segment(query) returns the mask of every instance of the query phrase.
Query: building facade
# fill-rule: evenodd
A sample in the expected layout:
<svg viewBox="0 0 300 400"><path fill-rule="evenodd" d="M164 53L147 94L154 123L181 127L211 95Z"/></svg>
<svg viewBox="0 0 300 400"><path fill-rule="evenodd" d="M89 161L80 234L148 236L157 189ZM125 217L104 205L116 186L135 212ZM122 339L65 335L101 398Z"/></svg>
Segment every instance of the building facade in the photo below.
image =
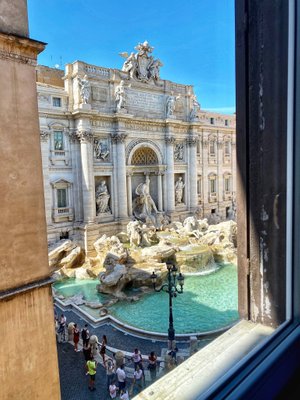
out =
<svg viewBox="0 0 300 400"><path fill-rule="evenodd" d="M79 241L88 252L93 252L93 241L103 233L112 234L121 230L138 212L137 199L142 186L147 181L147 188L158 214L165 215L172 220L181 220L195 213L201 218L226 219L234 208L236 164L235 147L235 116L202 111L191 86L160 79L161 61L152 56L153 49L147 41L137 45L131 54L121 53L125 60L121 70L104 68L77 61L67 65L65 71L39 66L37 70L37 83L47 225L49 242L69 237Z"/></svg>

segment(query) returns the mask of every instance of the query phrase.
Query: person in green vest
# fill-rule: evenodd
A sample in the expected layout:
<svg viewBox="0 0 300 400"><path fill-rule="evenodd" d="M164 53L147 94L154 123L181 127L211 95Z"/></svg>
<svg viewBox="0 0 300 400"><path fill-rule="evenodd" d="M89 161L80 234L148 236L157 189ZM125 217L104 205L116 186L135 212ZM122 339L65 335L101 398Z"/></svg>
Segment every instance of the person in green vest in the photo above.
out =
<svg viewBox="0 0 300 400"><path fill-rule="evenodd" d="M92 391L96 390L95 386L94 388L96 373L97 363L94 359L93 355L92 354L90 360L87 361L86 365L87 375L89 375L89 390Z"/></svg>

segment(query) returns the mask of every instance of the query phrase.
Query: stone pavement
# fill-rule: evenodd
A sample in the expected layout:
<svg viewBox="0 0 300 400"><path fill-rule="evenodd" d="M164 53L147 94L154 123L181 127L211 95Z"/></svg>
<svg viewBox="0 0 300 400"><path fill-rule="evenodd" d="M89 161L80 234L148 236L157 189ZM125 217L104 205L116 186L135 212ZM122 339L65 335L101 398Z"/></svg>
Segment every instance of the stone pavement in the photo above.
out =
<svg viewBox="0 0 300 400"><path fill-rule="evenodd" d="M85 363L82 351L76 353L72 344L67 342L65 343L57 343L61 389L61 396L62 400L83 400L90 399L105 400L109 398L106 388L106 374L102 365L98 364L96 379L96 391L92 392L88 391L88 377L86 376ZM108 340L107 355L111 357L112 353L109 350L110 347L132 354L136 346L141 352L147 358L151 351L155 351L158 356L165 355L167 344L165 341L160 341L136 337L123 332L111 325L106 323L106 324L94 327L88 324L88 328L91 334L97 335L99 341L101 341L102 335L106 334ZM72 310L62 311L67 318L67 325L71 322L76 322L80 330L86 322ZM188 353L189 343L185 342L177 343L179 353L187 355ZM125 369L127 376L131 377L133 372L133 365L131 361L127 359L125 363ZM204 347L212 340L205 340L199 342L199 348ZM146 380L146 385L150 385L149 371L145 370ZM62 313L61 309L56 306L55 310L58 316ZM163 374L162 368L160 368L158 376ZM144 367L146 368L148 362L144 362ZM129 384L131 384L131 379L129 379Z"/></svg>

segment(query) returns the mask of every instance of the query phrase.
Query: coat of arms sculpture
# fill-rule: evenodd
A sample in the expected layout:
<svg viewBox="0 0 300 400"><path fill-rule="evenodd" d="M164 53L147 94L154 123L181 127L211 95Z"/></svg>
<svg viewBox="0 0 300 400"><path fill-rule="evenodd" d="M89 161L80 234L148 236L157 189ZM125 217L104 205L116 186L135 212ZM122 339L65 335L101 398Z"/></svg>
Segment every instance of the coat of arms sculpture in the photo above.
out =
<svg viewBox="0 0 300 400"><path fill-rule="evenodd" d="M129 55L127 52L119 53L122 57L126 59L121 70L128 73L128 79L135 79L142 82L146 83L153 82L157 85L160 79L160 67L164 65L162 63L159 59L155 59L151 54L154 48L150 46L146 40L144 43L140 43L135 47L136 53L133 52Z"/></svg>

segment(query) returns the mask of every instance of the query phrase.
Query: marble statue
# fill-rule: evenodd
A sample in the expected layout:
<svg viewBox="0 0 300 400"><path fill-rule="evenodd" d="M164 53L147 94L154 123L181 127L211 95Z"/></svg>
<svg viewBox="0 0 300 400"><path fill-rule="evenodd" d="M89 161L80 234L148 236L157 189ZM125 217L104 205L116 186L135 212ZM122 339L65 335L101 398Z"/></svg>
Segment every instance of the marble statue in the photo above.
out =
<svg viewBox="0 0 300 400"><path fill-rule="evenodd" d="M87 74L86 76L85 74L83 78L78 77L78 85L79 83L81 102L84 104L88 104L89 102L91 90L90 84L87 78Z"/></svg>
<svg viewBox="0 0 300 400"><path fill-rule="evenodd" d="M197 114L200 109L200 105L198 101L197 100L196 95L193 95L192 98L192 109L190 113L190 120L192 121L198 119L198 118Z"/></svg>
<svg viewBox="0 0 300 400"><path fill-rule="evenodd" d="M156 216L158 212L156 205L150 194L149 183L150 185L150 179L147 175L144 183L140 183L137 187L135 192L138 197L135 199L135 203L133 207L133 212L136 217L141 220L148 223L151 221L156 228Z"/></svg>
<svg viewBox="0 0 300 400"><path fill-rule="evenodd" d="M180 97L178 94L178 96L174 96L172 92L171 95L168 96L166 102L166 116L167 118L173 115L174 114L176 102Z"/></svg>
<svg viewBox="0 0 300 400"><path fill-rule="evenodd" d="M174 153L174 157L175 161L183 161L184 159L184 147L183 143L177 143L175 144Z"/></svg>
<svg viewBox="0 0 300 400"><path fill-rule="evenodd" d="M120 83L116 88L115 91L115 95L116 107L117 111L120 111L121 109L125 109L126 103L126 94L125 89L124 82L122 79Z"/></svg>
<svg viewBox="0 0 300 400"><path fill-rule="evenodd" d="M130 244L130 246L134 247L134 246L138 247L140 245L141 241L141 235L140 222L138 221L132 221L127 224L127 234L129 238Z"/></svg>
<svg viewBox="0 0 300 400"><path fill-rule="evenodd" d="M179 177L175 184L175 205L181 204L183 199L183 190L185 186L185 184L182 180L182 177Z"/></svg>
<svg viewBox="0 0 300 400"><path fill-rule="evenodd" d="M108 149L107 148L107 143L104 142L98 139L94 139L94 158L100 160L107 161L109 158L110 153Z"/></svg>
<svg viewBox="0 0 300 400"><path fill-rule="evenodd" d="M96 203L97 215L104 213L106 213L111 212L110 208L108 202L109 204L110 195L107 188L105 180L101 180L101 181L97 188L96 193Z"/></svg>
<svg viewBox="0 0 300 400"><path fill-rule="evenodd" d="M153 82L158 84L160 77L160 67L163 66L162 62L158 59L154 59L154 57L149 55L154 48L146 41L138 44L135 48L137 51L137 53L130 53L130 55L126 52L119 53L120 56L126 59L121 70L128 73L128 79L134 79L146 83Z"/></svg>
<svg viewBox="0 0 300 400"><path fill-rule="evenodd" d="M121 70L128 73L130 78L134 78L136 76L137 66L137 62L134 51L132 52L125 61ZM126 54L127 56L127 53Z"/></svg>

